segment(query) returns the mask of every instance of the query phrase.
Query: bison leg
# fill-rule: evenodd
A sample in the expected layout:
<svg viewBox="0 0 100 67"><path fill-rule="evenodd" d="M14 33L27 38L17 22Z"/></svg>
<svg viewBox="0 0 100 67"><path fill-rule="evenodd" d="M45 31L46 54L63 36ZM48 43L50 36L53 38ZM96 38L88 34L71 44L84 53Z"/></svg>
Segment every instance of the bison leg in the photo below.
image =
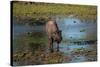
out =
<svg viewBox="0 0 100 67"><path fill-rule="evenodd" d="M57 44L57 52L59 52L59 44Z"/></svg>
<svg viewBox="0 0 100 67"><path fill-rule="evenodd" d="M50 52L53 52L53 39L51 38L49 38L49 48Z"/></svg>
<svg viewBox="0 0 100 67"><path fill-rule="evenodd" d="M51 37L51 52L53 52L53 39Z"/></svg>
<svg viewBox="0 0 100 67"><path fill-rule="evenodd" d="M48 50L50 51L51 48L50 39L48 39Z"/></svg>

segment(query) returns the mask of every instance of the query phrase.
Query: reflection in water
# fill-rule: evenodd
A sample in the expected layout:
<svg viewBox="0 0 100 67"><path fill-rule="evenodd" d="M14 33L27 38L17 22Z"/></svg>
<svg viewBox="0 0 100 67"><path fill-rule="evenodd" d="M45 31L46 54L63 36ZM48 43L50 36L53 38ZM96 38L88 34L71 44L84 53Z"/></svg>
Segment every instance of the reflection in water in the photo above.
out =
<svg viewBox="0 0 100 67"><path fill-rule="evenodd" d="M33 26L27 25L23 25L15 24L17 25L12 25L14 26L13 30L13 34L14 36L22 34L27 32L38 31L44 31L44 26Z"/></svg>
<svg viewBox="0 0 100 67"><path fill-rule="evenodd" d="M74 18L63 18L63 19L61 22L60 20L58 24L59 26L62 31L63 37L64 37L68 39L72 39L70 38L77 39L81 39L87 36L87 35L91 36L95 36L93 35L96 34L96 27L97 29L96 23L93 23L89 22L91 23L82 22L78 19ZM81 32L81 30L84 30L84 32Z"/></svg>

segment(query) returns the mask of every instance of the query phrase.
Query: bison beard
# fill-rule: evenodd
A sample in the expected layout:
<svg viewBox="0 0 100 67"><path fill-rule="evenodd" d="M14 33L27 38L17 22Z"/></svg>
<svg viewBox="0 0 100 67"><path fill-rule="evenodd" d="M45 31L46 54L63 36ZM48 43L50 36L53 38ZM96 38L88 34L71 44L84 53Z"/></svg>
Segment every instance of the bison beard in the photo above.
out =
<svg viewBox="0 0 100 67"><path fill-rule="evenodd" d="M59 51L59 43L60 43L62 39L61 32L58 28L56 21L52 20L51 20L47 22L46 25L46 31L48 38L48 47L51 52L55 51L53 49L53 43L56 42L57 44L57 51Z"/></svg>

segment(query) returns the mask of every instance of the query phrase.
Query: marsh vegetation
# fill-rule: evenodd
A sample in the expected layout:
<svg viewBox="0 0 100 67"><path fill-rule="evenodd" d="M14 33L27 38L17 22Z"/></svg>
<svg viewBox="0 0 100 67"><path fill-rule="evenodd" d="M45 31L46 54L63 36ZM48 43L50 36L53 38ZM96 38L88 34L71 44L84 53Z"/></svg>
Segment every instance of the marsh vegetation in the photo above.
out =
<svg viewBox="0 0 100 67"><path fill-rule="evenodd" d="M97 7L96 6L82 5L77 5L63 4L46 3L38 3L24 2L14 2L13 5L13 16L17 18L19 21L20 23L22 20L22 23L26 23L24 22L31 24L38 23L36 22L40 23L44 23L51 17L61 16L59 17L64 16L65 16L65 17L70 15L74 15L72 16L77 17L81 19L81 20L85 20L88 21L88 20L96 22L97 18L97 9L96 11Z"/></svg>

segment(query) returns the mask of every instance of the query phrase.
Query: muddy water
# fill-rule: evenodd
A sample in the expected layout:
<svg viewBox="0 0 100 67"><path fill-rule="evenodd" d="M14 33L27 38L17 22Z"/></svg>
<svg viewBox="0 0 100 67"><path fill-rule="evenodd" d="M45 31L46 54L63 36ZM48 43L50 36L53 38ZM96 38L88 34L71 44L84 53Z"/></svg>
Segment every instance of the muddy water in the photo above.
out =
<svg viewBox="0 0 100 67"><path fill-rule="evenodd" d="M70 42L76 41L83 40L81 41L85 40L89 40L93 39L91 40L96 40L96 36L97 32L96 34L97 30L97 26L96 23L92 22L82 22L77 18L69 17L65 17L67 18L57 18L56 20L58 25L60 29L61 31L62 29L62 34L63 40L60 44L60 51L64 53L65 57L68 56L71 58L69 61L66 62L81 62L87 61L87 57L83 55L79 55L79 56L76 55L72 56L72 53L74 50L82 48L90 50L88 49L94 49L91 44L80 44L80 45L72 43ZM19 25L15 24L14 26L13 24L13 37L19 36L24 33L29 32L35 31L39 31L43 32L45 29L45 25L43 26L35 26L23 25ZM66 60L64 61L65 63L66 61Z"/></svg>

